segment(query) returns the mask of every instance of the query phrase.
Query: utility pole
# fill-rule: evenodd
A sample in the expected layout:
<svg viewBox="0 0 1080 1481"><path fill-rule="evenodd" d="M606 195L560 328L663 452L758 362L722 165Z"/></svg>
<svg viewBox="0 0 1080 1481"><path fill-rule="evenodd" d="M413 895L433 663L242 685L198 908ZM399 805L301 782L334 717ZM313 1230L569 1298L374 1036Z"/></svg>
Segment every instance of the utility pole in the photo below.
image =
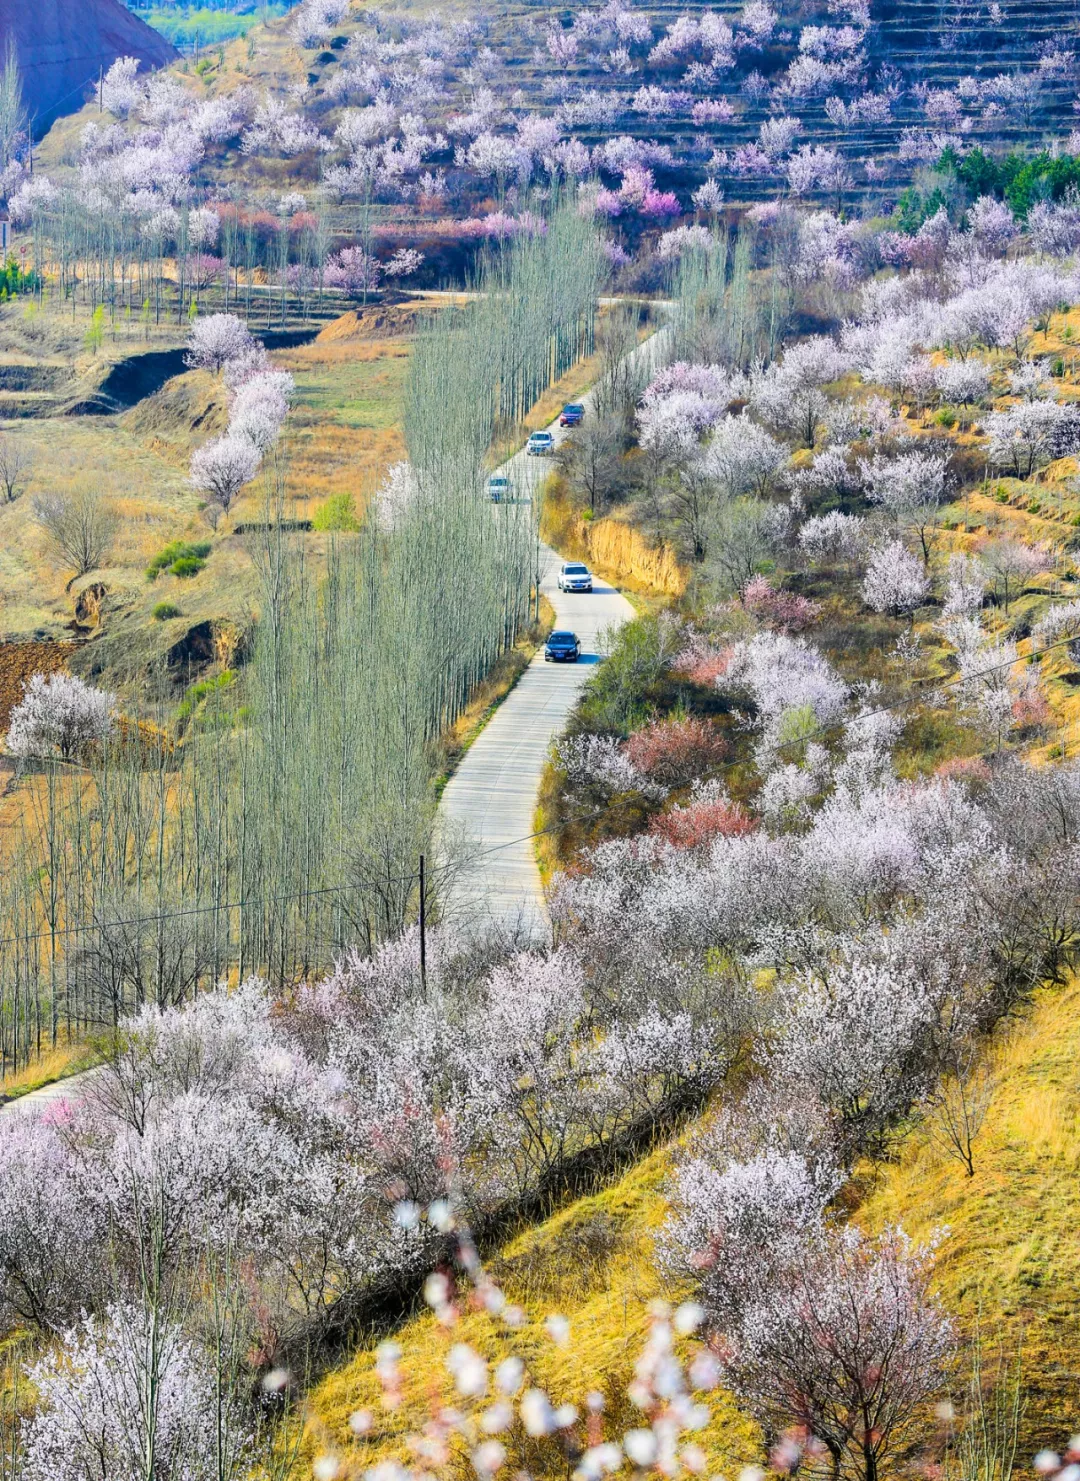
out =
<svg viewBox="0 0 1080 1481"><path fill-rule="evenodd" d="M422 993L426 999L426 902L425 879L425 860L422 854L419 861L419 920L420 942L420 969Z"/></svg>

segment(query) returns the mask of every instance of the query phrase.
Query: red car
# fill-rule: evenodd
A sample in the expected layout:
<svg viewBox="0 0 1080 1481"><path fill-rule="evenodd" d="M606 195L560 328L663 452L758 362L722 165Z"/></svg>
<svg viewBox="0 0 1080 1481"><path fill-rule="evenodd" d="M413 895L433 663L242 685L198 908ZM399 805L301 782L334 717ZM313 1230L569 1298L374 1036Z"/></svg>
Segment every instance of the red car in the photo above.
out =
<svg viewBox="0 0 1080 1481"><path fill-rule="evenodd" d="M580 404L566 404L560 416L560 427L573 427L582 423L584 416L584 407Z"/></svg>

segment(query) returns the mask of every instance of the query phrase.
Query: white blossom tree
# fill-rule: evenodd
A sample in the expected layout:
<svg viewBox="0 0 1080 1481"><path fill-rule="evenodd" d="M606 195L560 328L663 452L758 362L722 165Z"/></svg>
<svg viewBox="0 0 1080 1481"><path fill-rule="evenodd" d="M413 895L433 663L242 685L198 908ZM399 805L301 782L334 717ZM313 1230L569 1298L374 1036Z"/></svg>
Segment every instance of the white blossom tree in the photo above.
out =
<svg viewBox="0 0 1080 1481"><path fill-rule="evenodd" d="M205 369L218 373L230 363L251 354L256 343L243 321L233 314L219 313L196 319L190 331L185 362L189 367Z"/></svg>
<svg viewBox="0 0 1080 1481"><path fill-rule="evenodd" d="M1072 451L1080 440L1074 412L1068 407L1049 398L1023 401L987 415L985 426L989 437L990 457L996 464L1010 469L1016 478L1027 479L1039 468L1054 458Z"/></svg>
<svg viewBox="0 0 1080 1481"><path fill-rule="evenodd" d="M878 1481L884 1460L923 1405L943 1390L956 1342L951 1324L931 1291L932 1249L913 1248L901 1231L891 1229L874 1241L850 1226L813 1243L776 1280L762 1286L741 1319L726 1335L730 1346L723 1361L724 1377L776 1430L801 1429L825 1449L833 1474L850 1473L861 1481Z"/></svg>
<svg viewBox="0 0 1080 1481"><path fill-rule="evenodd" d="M908 530L918 538L924 563L928 563L933 542L937 512L945 495L948 460L945 455L937 453L908 452L895 457L876 456L870 461L860 463L860 470L866 482L870 501L883 509L901 531Z"/></svg>
<svg viewBox="0 0 1080 1481"><path fill-rule="evenodd" d="M922 562L908 551L901 541L893 540L879 546L870 554L862 589L864 600L874 611L899 615L913 615L914 611L924 603L930 591L930 581Z"/></svg>
<svg viewBox="0 0 1080 1481"><path fill-rule="evenodd" d="M6 744L10 754L25 758L57 755L66 760L73 759L89 745L104 740L111 731L115 714L115 695L95 689L74 675L57 673L47 677L42 674L33 675L25 684L22 698L12 711Z"/></svg>
<svg viewBox="0 0 1080 1481"><path fill-rule="evenodd" d="M256 475L260 462L260 453L256 444L247 437L230 432L203 445L192 455L190 476L193 486L205 492L227 512L242 488Z"/></svg>
<svg viewBox="0 0 1080 1481"><path fill-rule="evenodd" d="M178 1324L145 1307L114 1302L101 1317L90 1316L65 1333L60 1350L43 1358L31 1372L41 1402L24 1439L28 1481L84 1481L107 1476L114 1481L144 1481L148 1475L163 1481L234 1481L247 1474L252 1460L251 1436L244 1433L235 1395L222 1406L211 1364L182 1334ZM220 1443L223 1420L232 1433L227 1448Z"/></svg>

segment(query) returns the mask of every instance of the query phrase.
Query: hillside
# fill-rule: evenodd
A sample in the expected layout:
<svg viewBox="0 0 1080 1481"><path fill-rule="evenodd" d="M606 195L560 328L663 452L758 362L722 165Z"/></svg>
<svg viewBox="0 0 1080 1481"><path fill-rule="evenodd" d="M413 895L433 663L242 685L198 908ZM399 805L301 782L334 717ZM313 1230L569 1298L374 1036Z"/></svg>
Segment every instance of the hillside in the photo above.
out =
<svg viewBox="0 0 1080 1481"><path fill-rule="evenodd" d="M991 7L989 18L960 3L810 5L788 10L724 0L722 5L569 12L522 4L499 11L386 9L375 19L343 4L296 10L173 69L194 107L217 106L200 161L200 185L210 194L241 195L273 209L280 191L318 192L341 230L363 221L370 241L421 245L429 259L425 283L462 271L460 249L487 235L512 232L530 189L600 177L596 209L625 251L683 214L738 210L788 194L860 214L890 211L917 171L933 165L944 151L1069 150L1076 82L1072 6L1065 0ZM89 108L44 141L42 167L62 179L76 161L81 128L99 120ZM121 85L117 112L130 134L140 112Z"/></svg>
<svg viewBox="0 0 1080 1481"><path fill-rule="evenodd" d="M76 6L62 0L45 0L29 5L20 0L0 0L0 36L13 44L22 79L24 103L36 135L44 134L57 117L80 111L89 90L119 57L136 56L145 71L167 66L177 56L173 47L118 0L80 0Z"/></svg>
<svg viewBox="0 0 1080 1481"><path fill-rule="evenodd" d="M902 1141L895 1157L867 1169L848 1195L858 1222L873 1231L898 1223L916 1240L940 1240L936 1285L968 1344L981 1335L987 1388L1020 1357L1024 1411L1017 1440L1020 1464L1043 1447L1057 1448L1075 1405L1080 1286L1075 1250L1078 1097L1073 1068L1080 1043L1080 988L1046 989L987 1053L992 1088L983 1127L976 1140L974 1178L917 1127ZM665 1218L673 1171L673 1147L661 1148L602 1192L578 1199L541 1224L513 1238L491 1255L487 1265L509 1299L523 1305L528 1318L517 1345L551 1394L583 1407L586 1394L596 1388L608 1398L607 1418L615 1429L630 1422L623 1395L648 1328L648 1305L658 1297L671 1302L685 1295L656 1271L654 1239ZM404 1323L395 1334L404 1381L402 1405L373 1439L358 1438L348 1420L359 1410L379 1410L380 1395L375 1348L366 1345L313 1389L305 1416L304 1457L333 1453L350 1479L381 1459L403 1459L402 1436L419 1431L438 1396L448 1400L448 1379L438 1379L451 1342L468 1342L492 1361L504 1351L496 1322L472 1313L449 1333L427 1312ZM730 1396L723 1396L703 1437L710 1469L729 1474L762 1458L761 1432ZM544 1339L543 1320L554 1310L570 1320L570 1348L561 1350ZM967 1411L963 1368L952 1391L961 1425Z"/></svg>
<svg viewBox="0 0 1080 1481"><path fill-rule="evenodd" d="M1078 1215L1077 1172L1080 1156L1075 1062L1078 1049L1080 992L1074 982L1065 989L1040 992L1029 1012L1007 1027L988 1055L991 1080L985 1120L974 1144L974 1176L919 1130L906 1140L894 1164L882 1166L867 1178L856 1217L872 1229L899 1222L917 1240L941 1230L938 1287L970 1339L979 1325L991 1374L999 1361L1020 1358L1028 1407L1021 1433L1021 1455L1061 1445L1063 1417L1075 1414L1080 1295L1074 1232Z"/></svg>

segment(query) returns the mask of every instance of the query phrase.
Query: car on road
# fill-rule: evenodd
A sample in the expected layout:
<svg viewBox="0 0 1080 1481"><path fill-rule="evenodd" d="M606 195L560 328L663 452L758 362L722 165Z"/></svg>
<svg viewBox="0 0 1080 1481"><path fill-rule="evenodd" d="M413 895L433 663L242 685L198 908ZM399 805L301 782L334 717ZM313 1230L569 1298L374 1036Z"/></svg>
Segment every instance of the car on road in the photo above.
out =
<svg viewBox="0 0 1080 1481"><path fill-rule="evenodd" d="M531 456L548 456L554 451L554 439L552 433L545 431L539 431L534 433L529 437L526 447L527 454Z"/></svg>
<svg viewBox="0 0 1080 1481"><path fill-rule="evenodd" d="M488 481L488 491L492 502L503 502L509 500L512 496L512 486L510 478L506 474L497 473L491 475Z"/></svg>
<svg viewBox="0 0 1080 1481"><path fill-rule="evenodd" d="M564 662L577 662L580 655L580 643L576 634L569 631L553 631L548 638L544 650L545 661Z"/></svg>
<svg viewBox="0 0 1080 1481"><path fill-rule="evenodd" d="M592 575L587 566L582 563L570 561L561 564L557 580L558 588L565 592L591 592L593 588L593 580Z"/></svg>
<svg viewBox="0 0 1080 1481"><path fill-rule="evenodd" d="M584 405L573 403L565 405L560 416L560 427L574 427L580 425L584 418Z"/></svg>

